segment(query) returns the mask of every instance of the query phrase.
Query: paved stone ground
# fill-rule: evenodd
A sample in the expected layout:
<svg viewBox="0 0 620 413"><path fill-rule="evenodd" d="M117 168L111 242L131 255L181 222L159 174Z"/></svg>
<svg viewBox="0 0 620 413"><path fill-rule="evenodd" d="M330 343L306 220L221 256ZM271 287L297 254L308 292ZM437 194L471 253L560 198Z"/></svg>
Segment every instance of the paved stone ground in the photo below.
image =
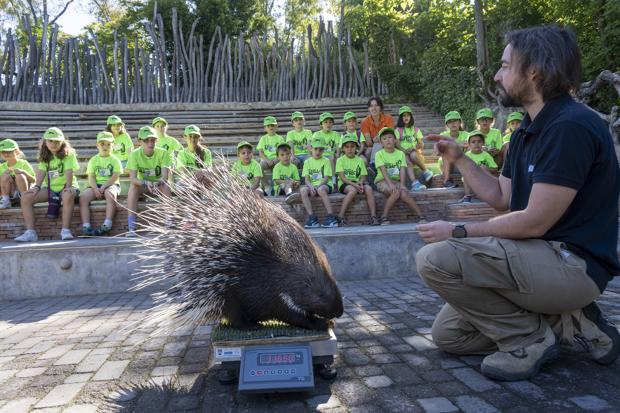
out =
<svg viewBox="0 0 620 413"><path fill-rule="evenodd" d="M234 386L221 386L216 379L217 367L209 368L210 350L209 326L180 330L168 335L150 337L151 330L142 327L130 333L123 326L141 321L152 304L149 296L143 293L130 293L30 300L0 303L0 413L39 412L89 413L94 412L301 412L305 411L340 412L527 412L620 411L620 361L609 367L601 367L577 354L565 354L530 381L503 383L488 380L479 373L480 357L453 357L438 351L430 340L430 325L442 301L416 278L394 278L381 280L341 283L346 303L346 313L338 322L339 355L336 362L339 377L331 383L318 378L314 393L267 395L239 395ZM602 306L616 323L620 325L620 282L615 282L600 300Z"/></svg>

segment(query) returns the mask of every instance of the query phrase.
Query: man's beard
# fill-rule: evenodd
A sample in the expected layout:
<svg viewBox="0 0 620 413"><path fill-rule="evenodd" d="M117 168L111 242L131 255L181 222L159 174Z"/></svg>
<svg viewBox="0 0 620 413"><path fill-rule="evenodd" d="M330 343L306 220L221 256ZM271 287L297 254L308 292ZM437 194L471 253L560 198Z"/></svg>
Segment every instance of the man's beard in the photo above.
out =
<svg viewBox="0 0 620 413"><path fill-rule="evenodd" d="M520 81L516 83L513 89L513 93L509 94L502 85L498 81L497 86L499 94L499 100L501 104L505 107L522 107L524 102L527 103L531 100L530 97L532 93L531 86L526 84L525 81Z"/></svg>

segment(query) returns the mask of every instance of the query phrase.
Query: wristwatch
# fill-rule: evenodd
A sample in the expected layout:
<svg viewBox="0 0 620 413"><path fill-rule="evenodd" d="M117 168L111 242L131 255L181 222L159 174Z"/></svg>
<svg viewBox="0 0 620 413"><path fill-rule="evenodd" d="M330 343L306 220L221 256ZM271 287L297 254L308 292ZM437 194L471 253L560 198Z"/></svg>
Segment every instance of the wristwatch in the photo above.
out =
<svg viewBox="0 0 620 413"><path fill-rule="evenodd" d="M456 225L452 231L452 237L457 238L466 238L467 236L467 231L465 227L465 225Z"/></svg>

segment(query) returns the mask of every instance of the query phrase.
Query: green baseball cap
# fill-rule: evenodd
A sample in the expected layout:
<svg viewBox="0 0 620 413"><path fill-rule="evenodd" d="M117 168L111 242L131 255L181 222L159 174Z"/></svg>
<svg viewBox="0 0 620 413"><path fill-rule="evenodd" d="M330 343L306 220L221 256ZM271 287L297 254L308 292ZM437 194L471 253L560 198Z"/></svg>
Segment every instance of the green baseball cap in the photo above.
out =
<svg viewBox="0 0 620 413"><path fill-rule="evenodd" d="M507 118L507 123L509 123L516 120L521 121L523 120L523 114L520 112L513 112L509 114Z"/></svg>
<svg viewBox="0 0 620 413"><path fill-rule="evenodd" d="M102 131L97 134L96 142L98 143L101 142L108 142L113 143L114 141L114 137L112 133L106 131Z"/></svg>
<svg viewBox="0 0 620 413"><path fill-rule="evenodd" d="M55 127L50 127L52 128L47 129L43 136L43 139L47 140L56 141L64 141L65 137L63 133L59 128Z"/></svg>
<svg viewBox="0 0 620 413"><path fill-rule="evenodd" d="M153 119L151 125L153 126L158 123L162 122L163 123L164 123L167 127L168 123L163 117L157 117Z"/></svg>
<svg viewBox="0 0 620 413"><path fill-rule="evenodd" d="M313 139L311 143L312 148L326 148L326 146L323 141L322 139Z"/></svg>
<svg viewBox="0 0 620 413"><path fill-rule="evenodd" d="M355 134L347 134L342 138L341 145L342 146L349 142L354 142L359 148L359 143Z"/></svg>
<svg viewBox="0 0 620 413"><path fill-rule="evenodd" d="M408 113L413 114L413 112L410 106L406 106L406 105L399 108L399 116L403 114L404 113Z"/></svg>
<svg viewBox="0 0 620 413"><path fill-rule="evenodd" d="M479 130L472 130L468 135L468 143L470 139L475 136L481 136L483 140L484 143L485 139L485 134L483 133Z"/></svg>
<svg viewBox="0 0 620 413"><path fill-rule="evenodd" d="M185 127L184 131L184 135L188 136L194 134L200 135L201 137L201 132L199 127L197 125L193 125L193 124Z"/></svg>
<svg viewBox="0 0 620 413"><path fill-rule="evenodd" d="M247 141L242 141L237 144L237 153L242 147L246 146L250 148L251 150L253 149L253 145Z"/></svg>
<svg viewBox="0 0 620 413"><path fill-rule="evenodd" d="M0 152L17 150L19 149L17 142L11 139L6 139L1 141L0 142Z"/></svg>
<svg viewBox="0 0 620 413"><path fill-rule="evenodd" d="M264 126L275 125L277 125L277 119L273 116L268 116L264 118L263 123Z"/></svg>
<svg viewBox="0 0 620 413"><path fill-rule="evenodd" d="M107 118L107 125L123 124L123 123L122 119L118 116L114 115L112 115Z"/></svg>
<svg viewBox="0 0 620 413"><path fill-rule="evenodd" d="M302 112L298 111L296 111L291 114L291 121L301 118L301 119L305 119L305 118Z"/></svg>
<svg viewBox="0 0 620 413"><path fill-rule="evenodd" d="M350 112L346 112L343 117L343 122L347 122L350 119L357 119L356 115L354 112L348 111Z"/></svg>
<svg viewBox="0 0 620 413"><path fill-rule="evenodd" d="M154 137L154 138L158 138L157 134L155 130L155 129L150 126L144 126L139 130L138 135L138 139L141 140L146 140L146 139Z"/></svg>
<svg viewBox="0 0 620 413"><path fill-rule="evenodd" d="M286 147L290 150L292 150L292 148L290 144L286 142L281 142L283 143L279 143L276 148L276 153L282 147Z"/></svg>
<svg viewBox="0 0 620 413"><path fill-rule="evenodd" d="M319 118L319 123L322 124L325 120L330 119L334 120L334 119L333 115L329 112L325 112L321 114Z"/></svg>
<svg viewBox="0 0 620 413"><path fill-rule="evenodd" d="M456 120L462 120L460 113L457 111L449 111L445 116L444 123L448 123L449 121Z"/></svg>
<svg viewBox="0 0 620 413"><path fill-rule="evenodd" d="M479 110L478 110L476 114L476 120L480 119L481 118L489 118L493 119L494 117L492 110L488 108L483 108Z"/></svg>
<svg viewBox="0 0 620 413"><path fill-rule="evenodd" d="M395 131L393 128L385 127L378 132L377 137L380 139L384 133L390 133L395 136Z"/></svg>

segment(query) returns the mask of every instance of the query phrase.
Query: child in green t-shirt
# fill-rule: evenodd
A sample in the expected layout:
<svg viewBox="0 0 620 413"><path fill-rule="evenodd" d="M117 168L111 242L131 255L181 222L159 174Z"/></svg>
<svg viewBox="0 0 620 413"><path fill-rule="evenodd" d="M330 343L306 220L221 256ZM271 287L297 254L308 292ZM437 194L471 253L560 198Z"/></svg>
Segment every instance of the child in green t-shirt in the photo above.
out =
<svg viewBox="0 0 620 413"><path fill-rule="evenodd" d="M502 139L503 144L502 148L503 158L505 159L509 146L509 143L511 139L512 134L518 129L523 119L523 114L519 112L513 112L508 115L507 120L507 127L504 133L505 133Z"/></svg>
<svg viewBox="0 0 620 413"><path fill-rule="evenodd" d="M483 150L491 154L498 165L503 164L503 158L502 151L503 141L501 131L492 127L494 124L495 119L492 110L488 108L482 108L476 114L476 129L484 134L485 140L484 138L485 144Z"/></svg>
<svg viewBox="0 0 620 413"><path fill-rule="evenodd" d="M199 178L204 176L206 168L212 167L212 154L210 150L202 145L200 141L202 137L200 128L196 125L188 125L184 130L184 134L183 136L187 145L187 149L182 149L177 156L176 163L178 171L182 174L193 173Z"/></svg>
<svg viewBox="0 0 620 413"><path fill-rule="evenodd" d="M332 171L335 169L336 151L340 141L340 136L337 132L332 130L334 123L334 118L332 114L328 112L324 112L319 116L319 121L321 129L317 131L313 134L312 140L321 139L325 147L323 156L330 160ZM337 183L335 175L333 178L333 184Z"/></svg>
<svg viewBox="0 0 620 413"><path fill-rule="evenodd" d="M11 208L11 199L16 201L20 198L21 194L26 192L29 188L31 184L35 182L35 174L33 169L27 160L23 159L23 154L18 145L13 139L6 139L0 142L0 155L5 162L0 164L0 192L1 196L0 203L0 209Z"/></svg>
<svg viewBox="0 0 620 413"><path fill-rule="evenodd" d="M395 130L391 128L382 128L377 135L383 147L375 156L375 165L377 169L377 175L375 179L376 187L386 198L383 213L379 220L381 225L388 225L389 221L388 216L391 209L400 198L409 208L419 216L419 221L423 223L424 219L421 211L405 186L406 162L404 152L397 150L395 146L396 142Z"/></svg>
<svg viewBox="0 0 620 413"><path fill-rule="evenodd" d="M48 201L51 205L48 209L48 216L56 216L59 208L62 203L62 225L60 235L62 240L69 240L74 238L70 228L70 224L74 204L79 200L79 188L77 180L74 174L79 168L76 154L61 130L53 126L45 131L40 147L38 158L39 162L34 185L22 195L21 204L26 230L24 234L14 239L19 242L32 242L39 239L33 225L35 224L33 205L37 203ZM48 188L40 188L44 182Z"/></svg>
<svg viewBox="0 0 620 413"><path fill-rule="evenodd" d="M175 158L175 154L183 149L183 147L179 141L175 138L167 134L168 126L168 122L162 117L157 117L152 120L152 126L157 134L157 138L156 147L163 149L170 155L172 160L176 159ZM172 167L175 165L171 165L171 169Z"/></svg>
<svg viewBox="0 0 620 413"><path fill-rule="evenodd" d="M498 166L490 153L484 151L483 149L485 142L485 137L484 133L478 130L474 130L469 134L468 141L469 150L464 154L475 162L483 171L492 176L497 175ZM458 203L467 203L471 202L472 196L473 194L470 187L467 183L466 179L463 178L464 190L465 195Z"/></svg>
<svg viewBox="0 0 620 413"><path fill-rule="evenodd" d="M147 126L143 126L138 133L138 138L141 143L141 147L130 154L126 168L129 173L130 183L127 199L128 217L128 231L127 236L135 236L137 207L139 198L142 194L146 194L150 196L171 196L171 191L168 181L170 173L170 169L173 163L171 155L163 148L156 147L158 136L154 128Z"/></svg>
<svg viewBox="0 0 620 413"><path fill-rule="evenodd" d="M279 144L276 149L279 161L273 168L273 196L288 196L292 194L294 190L298 189L300 185L300 179L299 172L296 166L291 163L291 145L285 142Z"/></svg>
<svg viewBox="0 0 620 413"><path fill-rule="evenodd" d="M232 173L238 175L245 181L248 188L255 194L261 197L266 195L261 187L261 179L263 176L262 169L259 163L253 159L253 147L248 141L242 141L237 146L237 154L238 160L232 165Z"/></svg>
<svg viewBox="0 0 620 413"><path fill-rule="evenodd" d="M83 193L80 198L80 210L82 222L82 233L89 236L98 235L96 236L104 235L111 230L114 217L116 210L117 198L121 191L119 177L123 172L121 161L111 153L114 142L114 137L112 133L108 132L100 132L97 136L97 142L98 154L94 156L89 160L87 168L88 182L89 186ZM97 228L93 229L90 222L90 202L96 199L105 199L106 203L106 215L103 224Z"/></svg>
<svg viewBox="0 0 620 413"><path fill-rule="evenodd" d="M304 179L304 184L300 190L301 198L304 206L308 214L308 218L304 226L306 228L316 228L320 226L318 219L314 214L311 202L311 197L318 196L320 197L326 209L328 214L322 226L325 227L334 227L338 226L338 221L333 215L333 209L328 196L332 191L332 169L330 160L322 155L327 145L320 139L313 139L311 144L312 148L312 157L307 159L303 166L302 176Z"/></svg>
<svg viewBox="0 0 620 413"><path fill-rule="evenodd" d="M121 118L115 115L111 115L107 119L106 131L112 133L114 137L114 142L112 150L112 155L116 156L121 162L123 168L126 166L129 154L134 149L134 145L129 134L127 132L124 124Z"/></svg>
<svg viewBox="0 0 620 413"><path fill-rule="evenodd" d="M263 123L266 134L261 137L257 145L257 149L259 153L260 161L260 165L262 169L262 183L264 188L268 188L272 185L268 181L267 172L272 170L275 165L278 161L276 153L276 149L279 144L284 142L284 138L280 135L276 133L278 124L276 118L272 116L268 116L264 118Z"/></svg>
<svg viewBox="0 0 620 413"><path fill-rule="evenodd" d="M415 177L413 167L414 163L422 172L422 179L427 185L433 177L433 173L427 169L423 152L424 146L423 135L419 128L415 127L412 109L408 106L402 106L399 110L399 117L397 122L396 135L396 148L404 152L406 156L407 166L407 173L411 181L411 191L417 191L427 189L426 185L423 184Z"/></svg>
<svg viewBox="0 0 620 413"><path fill-rule="evenodd" d="M358 125L356 116L354 112L348 111L343 116L343 122L345 126L345 132L340 136L339 141L337 148L336 157L339 158L343 152L342 146L345 139L352 136L356 138L359 146L358 156L364 161L366 167L368 167L369 163L368 157L364 153L366 142L365 144L365 139L360 129L357 128Z"/></svg>
<svg viewBox="0 0 620 413"><path fill-rule="evenodd" d="M450 111L445 116L446 131L443 132L439 135L450 137L455 140L457 144L463 151L467 151L467 143L469 134L464 129L463 122L460 114L456 111ZM455 187L455 183L450 179L450 175L452 172L453 166L450 161L439 158L439 164L442 171L443 185L444 188L451 188Z"/></svg>
<svg viewBox="0 0 620 413"><path fill-rule="evenodd" d="M336 172L338 176L338 187L340 192L345 194L338 217L339 225L346 226L346 222L344 216L348 207L357 194L364 194L366 198L370 215L370 225L379 225L379 221L376 215L376 205L372 188L367 181L367 169L364 161L356 153L361 144L355 135L345 135L341 143L342 145L343 156L338 158L336 164Z"/></svg>
<svg viewBox="0 0 620 413"><path fill-rule="evenodd" d="M303 113L298 111L294 111L291 116L291 121L294 129L287 132L286 141L293 147L293 153L291 158L291 162L298 167L303 167L303 163L310 155L310 142L312 138L312 131L308 129L305 129L305 119Z"/></svg>

